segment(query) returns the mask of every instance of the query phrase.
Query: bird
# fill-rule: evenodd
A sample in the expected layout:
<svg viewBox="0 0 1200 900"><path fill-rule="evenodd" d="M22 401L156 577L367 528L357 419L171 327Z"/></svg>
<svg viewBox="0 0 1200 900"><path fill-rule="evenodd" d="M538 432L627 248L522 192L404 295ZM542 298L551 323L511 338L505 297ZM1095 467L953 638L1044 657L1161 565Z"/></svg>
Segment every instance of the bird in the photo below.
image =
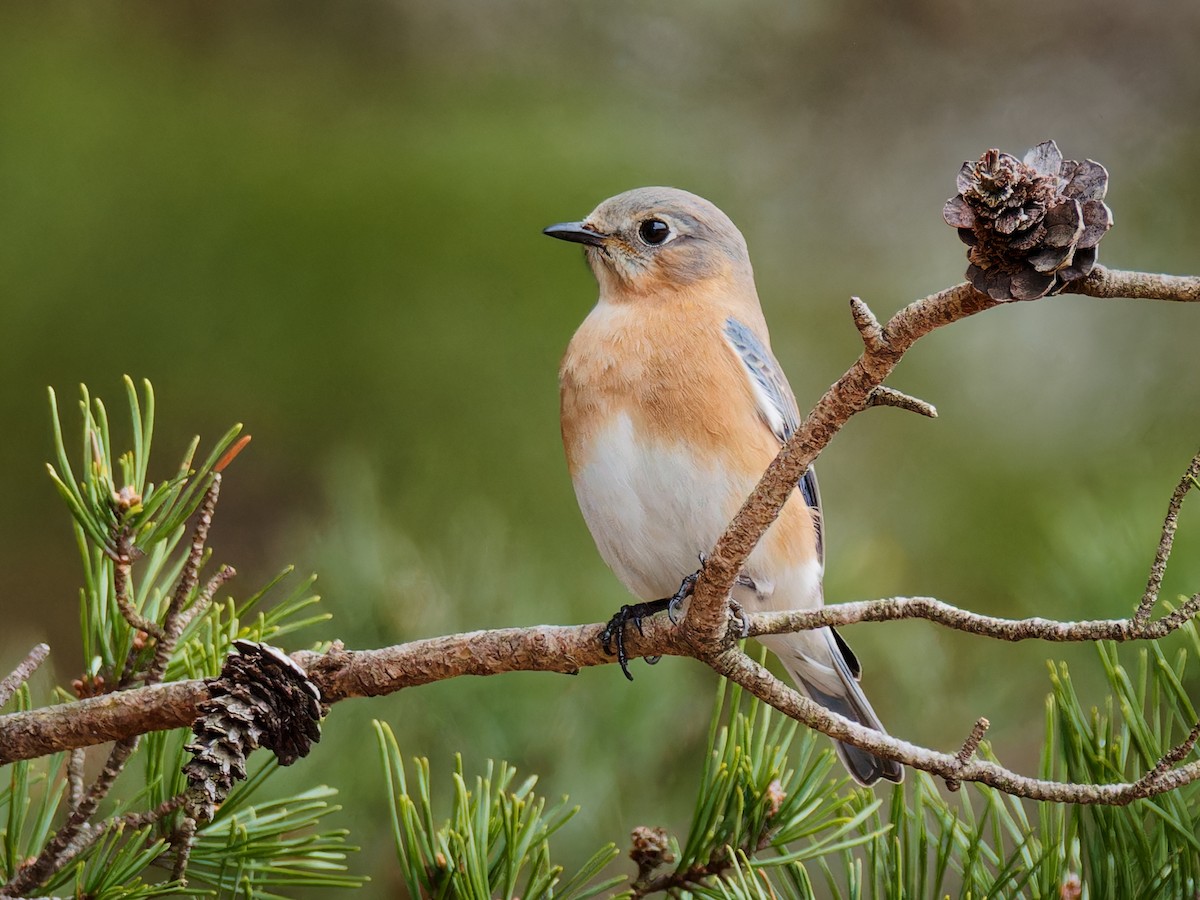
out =
<svg viewBox="0 0 1200 900"><path fill-rule="evenodd" d="M623 607L603 635L607 651L613 636L627 678L623 647L624 626L665 608L676 609L696 577L696 561L713 547L782 445L800 425L796 397L773 354L745 239L729 217L712 203L684 189L645 186L608 198L582 220L550 225L543 234L580 245L600 290L598 300L569 342L559 370L561 428L567 465L582 515L604 562L642 603ZM748 560L732 591L733 599L750 612L810 609L823 606L824 524L816 473L810 467ZM821 706L867 727L887 733L860 687L861 666L846 642L829 627L790 634L764 635L758 639L777 657L802 692ZM903 780L901 764L835 740L835 750L851 776L862 785Z"/></svg>

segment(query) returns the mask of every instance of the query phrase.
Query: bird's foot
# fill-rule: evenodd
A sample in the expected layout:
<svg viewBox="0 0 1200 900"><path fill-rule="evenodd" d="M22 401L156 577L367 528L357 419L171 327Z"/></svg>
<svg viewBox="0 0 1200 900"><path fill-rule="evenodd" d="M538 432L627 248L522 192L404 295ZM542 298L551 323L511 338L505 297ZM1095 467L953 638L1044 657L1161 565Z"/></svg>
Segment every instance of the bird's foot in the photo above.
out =
<svg viewBox="0 0 1200 900"><path fill-rule="evenodd" d="M668 614L673 624L678 624L677 615L681 609L684 602L693 595L697 581L704 570L707 560L707 554L699 553L700 569L684 578L675 594L669 599ZM740 573L735 580L734 585L747 588L757 593L758 588L755 582L744 573Z"/></svg>
<svg viewBox="0 0 1200 900"><path fill-rule="evenodd" d="M702 551L699 555L700 567L697 571L685 577L681 582L679 587L673 596L667 599L668 603L667 610L672 624L678 624L676 616L681 609L683 604L694 592L696 582L703 571L708 557Z"/></svg>
<svg viewBox="0 0 1200 900"><path fill-rule="evenodd" d="M623 606L609 621L600 636L603 648L607 654L617 656L618 662L626 678L632 681L633 677L628 668L629 659L625 649L625 629L631 622L642 635L642 620L666 609L672 624L678 624L677 616L686 600L692 596L697 582L704 569L707 555L700 553L700 569L683 578L676 592L670 597L658 600ZM756 589L755 583L743 574L734 582L740 586ZM647 664L654 665L659 661L660 656L645 657ZM745 620L741 620L745 632Z"/></svg>
<svg viewBox="0 0 1200 900"><path fill-rule="evenodd" d="M611 656L615 653L622 671L627 679L632 681L633 677L628 668L628 658L625 648L625 629L631 622L642 635L642 619L667 609L673 598L664 599L623 606L609 621L600 637L605 652ZM658 662L659 657L646 657L647 663L652 665Z"/></svg>
<svg viewBox="0 0 1200 900"><path fill-rule="evenodd" d="M684 602L694 594L695 585L702 569L685 577L674 595L666 599L668 615L673 624L678 624L677 615L682 608Z"/></svg>

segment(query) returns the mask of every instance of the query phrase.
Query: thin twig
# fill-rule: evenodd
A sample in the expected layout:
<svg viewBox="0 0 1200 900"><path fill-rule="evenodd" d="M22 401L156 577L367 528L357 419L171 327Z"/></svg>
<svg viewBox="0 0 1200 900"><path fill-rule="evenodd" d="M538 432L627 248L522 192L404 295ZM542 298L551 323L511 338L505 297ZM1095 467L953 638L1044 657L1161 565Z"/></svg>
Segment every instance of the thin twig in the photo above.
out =
<svg viewBox="0 0 1200 900"><path fill-rule="evenodd" d="M1156 620L1139 624L1130 619L1059 621L1038 617L1015 619L987 616L963 610L931 597L901 597L836 604L809 610L751 614L744 613L744 636L755 637L762 635L811 630L828 626L841 626L863 622L880 622L907 619L922 619L967 633L1010 642L1033 640L1066 643L1107 640L1119 642L1159 639L1173 632L1200 612L1200 595L1189 599L1176 610Z"/></svg>
<svg viewBox="0 0 1200 900"><path fill-rule="evenodd" d="M145 673L145 683L154 684L161 681L179 638L189 620L185 615L185 606L199 582L200 569L203 563L208 537L223 478L219 471L214 471L200 507L193 530L191 546L164 618L153 661ZM244 440L237 448L244 445Z"/></svg>
<svg viewBox="0 0 1200 900"><path fill-rule="evenodd" d="M106 825L121 824L130 828L140 828L156 823L170 815L182 807L185 800L185 795L181 793L162 802L152 810L140 813L132 813L111 819Z"/></svg>
<svg viewBox="0 0 1200 900"><path fill-rule="evenodd" d="M180 635L194 619L205 611L220 587L236 576L237 572L232 566L222 565L220 569L211 577L197 596L196 600L181 613L178 622L178 630Z"/></svg>
<svg viewBox="0 0 1200 900"><path fill-rule="evenodd" d="M19 687L30 677L48 656L50 649L47 643L40 643L34 647L9 675L0 681L0 707L6 704Z"/></svg>
<svg viewBox="0 0 1200 900"><path fill-rule="evenodd" d="M874 313L862 299L856 296L851 296L850 301L852 317L868 352L881 352L886 346L886 340L883 329Z"/></svg>
<svg viewBox="0 0 1200 900"><path fill-rule="evenodd" d="M1184 760L1192 751L1200 738L1200 721L1191 730L1188 736L1178 745L1164 755L1155 766L1144 778L1149 779L1160 777Z"/></svg>
<svg viewBox="0 0 1200 900"><path fill-rule="evenodd" d="M85 750L81 748L73 748L67 756L68 808L72 811L78 808L84 797L84 766L86 759Z"/></svg>
<svg viewBox="0 0 1200 900"><path fill-rule="evenodd" d="M160 641L163 635L163 630L156 622L143 616L136 610L130 597L131 570L134 553L133 541L127 531L123 530L116 535L113 579L115 599L119 609L128 624L136 631L142 631Z"/></svg>
<svg viewBox="0 0 1200 900"><path fill-rule="evenodd" d="M197 826L196 820L190 816L185 815L176 829L171 839L176 855L172 871L172 880L186 884L185 874L193 845Z"/></svg>
<svg viewBox="0 0 1200 900"><path fill-rule="evenodd" d="M956 759L963 767L972 760L986 732L990 727L990 721L984 717L979 717L956 756ZM956 778L946 778L945 782L948 789L953 792L960 790L961 784Z"/></svg>
<svg viewBox="0 0 1200 900"><path fill-rule="evenodd" d="M1193 458L1172 495L1164 521L1159 544L1152 564L1145 591L1134 615L1134 622L1141 624L1148 620L1154 605L1157 601L1173 545L1178 523L1178 519L1184 498L1191 489L1196 486L1197 477L1200 476L1200 451Z"/></svg>

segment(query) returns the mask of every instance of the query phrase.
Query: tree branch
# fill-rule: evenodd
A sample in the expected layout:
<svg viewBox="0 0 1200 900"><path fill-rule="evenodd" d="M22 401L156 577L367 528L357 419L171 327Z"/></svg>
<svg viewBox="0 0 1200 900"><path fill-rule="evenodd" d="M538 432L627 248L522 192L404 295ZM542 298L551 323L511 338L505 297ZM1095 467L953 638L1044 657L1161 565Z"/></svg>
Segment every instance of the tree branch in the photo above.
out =
<svg viewBox="0 0 1200 900"><path fill-rule="evenodd" d="M930 597L905 597L843 603L810 610L749 614L742 610L746 637L815 629L828 626L836 627L862 622L879 622L906 619L924 619L959 631L1000 640L1014 642L1034 639L1060 643L1108 640L1118 642L1159 639L1169 634L1200 612L1200 593L1173 611L1155 621L1139 623L1132 619L1111 619L1064 622L1037 617L1022 619L1008 619L982 615L964 610Z"/></svg>
<svg viewBox="0 0 1200 900"><path fill-rule="evenodd" d="M7 676L0 683L0 708L4 705L24 682L30 677L48 656L50 649L46 643L40 643L31 650L20 664Z"/></svg>
<svg viewBox="0 0 1200 900"><path fill-rule="evenodd" d="M335 646L325 655L303 650L292 655L321 690L324 701L331 704L348 698L377 696L462 675L492 675L515 671L578 672L581 668L614 663L600 646L601 623L581 626L541 626L481 631L438 637L379 649L351 651ZM954 781L979 781L1021 796L1081 803L1121 803L1163 792L1200 778L1200 763L1166 771L1136 785L1066 785L1026 778L994 764L972 761L922 748L852 723L802 698L735 647L707 656L704 661L784 713L823 733ZM152 731L188 726L199 715L197 704L207 696L204 681L192 680L130 690L0 718L0 764ZM917 597L848 603L812 611L747 615L751 636L858 622L921 618L974 634L1004 640L1041 639L1051 641L1136 640L1158 638L1181 626L1200 605L1198 597L1176 611L1139 627L1128 620L1059 622L1043 619L1006 620L970 613L933 599ZM630 633L626 647L631 658L658 655L695 656L690 639L664 616L644 621L642 634Z"/></svg>
<svg viewBox="0 0 1200 900"><path fill-rule="evenodd" d="M960 760L959 755L933 751L865 727L829 711L784 684L744 653L727 651L709 662L715 670L741 685L761 700L808 726L837 739L952 781L982 783L1014 796L1037 800L1088 805L1121 805L1169 791L1200 779L1200 761L1161 771L1156 767L1136 782L1105 784L1079 784L1051 781L1020 775L990 761L976 759Z"/></svg>
<svg viewBox="0 0 1200 900"><path fill-rule="evenodd" d="M1180 302L1200 302L1200 278L1193 276L1180 276L1109 269L1097 265L1089 276L1068 286L1066 292L1101 298L1149 299Z"/></svg>

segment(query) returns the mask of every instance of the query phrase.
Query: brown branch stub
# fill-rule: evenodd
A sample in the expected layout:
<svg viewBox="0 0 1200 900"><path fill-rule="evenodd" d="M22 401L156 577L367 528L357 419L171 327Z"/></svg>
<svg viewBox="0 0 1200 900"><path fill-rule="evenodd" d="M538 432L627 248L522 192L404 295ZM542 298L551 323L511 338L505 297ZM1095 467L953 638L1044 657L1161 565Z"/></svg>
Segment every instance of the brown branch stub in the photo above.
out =
<svg viewBox="0 0 1200 900"><path fill-rule="evenodd" d="M990 721L984 717L979 717L962 746L956 755L956 760L963 766L970 762L974 757L983 738L990 726ZM953 792L960 790L961 784L956 778L946 778L945 782L948 789Z"/></svg>
<svg viewBox="0 0 1200 900"><path fill-rule="evenodd" d="M50 650L49 645L43 642L35 646L8 676L0 681L0 707L7 703L20 686L26 682L33 673L47 658Z"/></svg>
<svg viewBox="0 0 1200 900"><path fill-rule="evenodd" d="M889 406L903 409L930 418L937 418L938 414L936 409L932 404L896 390L883 386L879 386L872 391L868 397L868 407Z"/></svg>
<svg viewBox="0 0 1200 900"><path fill-rule="evenodd" d="M874 313L862 299L853 295L850 299L851 314L855 325L859 332L868 353L878 353L886 349L887 341L883 328Z"/></svg>
<svg viewBox="0 0 1200 900"><path fill-rule="evenodd" d="M1147 585L1133 618L1135 624L1143 625L1147 621L1158 598L1176 534L1179 516L1183 501L1187 494L1197 483L1197 479L1200 475L1200 451L1192 459L1171 497L1163 524L1160 539L1147 581Z"/></svg>

